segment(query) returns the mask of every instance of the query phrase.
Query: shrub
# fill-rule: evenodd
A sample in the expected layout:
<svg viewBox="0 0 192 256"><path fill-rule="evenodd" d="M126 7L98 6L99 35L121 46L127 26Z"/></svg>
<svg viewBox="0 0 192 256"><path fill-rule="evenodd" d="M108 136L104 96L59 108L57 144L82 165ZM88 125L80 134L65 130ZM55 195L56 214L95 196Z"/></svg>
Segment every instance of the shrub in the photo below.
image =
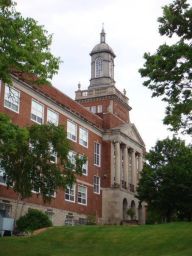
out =
<svg viewBox="0 0 192 256"><path fill-rule="evenodd" d="M135 209L131 208L130 207L127 211L127 215L130 216L130 217L132 221L135 217Z"/></svg>
<svg viewBox="0 0 192 256"><path fill-rule="evenodd" d="M28 209L28 212L23 216L18 219L16 223L19 231L32 231L41 228L45 227L49 227L52 226L52 223L48 216L44 213L36 209Z"/></svg>

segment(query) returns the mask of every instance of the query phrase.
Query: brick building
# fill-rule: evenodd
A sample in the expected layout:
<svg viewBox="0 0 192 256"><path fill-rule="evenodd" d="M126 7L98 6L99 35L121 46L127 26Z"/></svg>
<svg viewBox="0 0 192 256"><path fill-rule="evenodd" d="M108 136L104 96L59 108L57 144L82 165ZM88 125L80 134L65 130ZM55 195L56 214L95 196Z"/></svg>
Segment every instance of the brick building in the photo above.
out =
<svg viewBox="0 0 192 256"><path fill-rule="evenodd" d="M20 126L30 125L34 123L41 124L51 122L55 124L65 124L68 138L71 142L73 150L69 152L69 156L73 161L75 154L85 154L87 158L87 162L83 168L83 175L77 177L76 183L72 188L68 188L64 191L60 190L55 193L50 204L44 204L40 196L34 192L31 198L26 199L17 205L17 196L11 189L7 189L0 169L0 214L17 218L26 212L29 207L40 209L48 214L55 225L63 225L69 221L73 221L84 222L90 216L94 216L98 223L120 223L121 220L128 219L127 212L127 208L134 208L136 214L136 218L140 223L144 223L145 219L145 208L135 197L135 190L143 163L143 156L145 152L145 145L134 124L130 122L129 114L130 108L126 92L122 93L116 88L114 78L114 61L115 55L112 49L105 41L105 33L103 28L100 35L100 43L95 46L91 52L91 75L90 84L87 90L82 90L79 84L75 100L70 98L52 86L36 86L31 84L22 73L13 73L13 85L11 92L14 97L10 97L10 91L8 86L1 83L0 94L0 111L11 117L12 121Z"/></svg>

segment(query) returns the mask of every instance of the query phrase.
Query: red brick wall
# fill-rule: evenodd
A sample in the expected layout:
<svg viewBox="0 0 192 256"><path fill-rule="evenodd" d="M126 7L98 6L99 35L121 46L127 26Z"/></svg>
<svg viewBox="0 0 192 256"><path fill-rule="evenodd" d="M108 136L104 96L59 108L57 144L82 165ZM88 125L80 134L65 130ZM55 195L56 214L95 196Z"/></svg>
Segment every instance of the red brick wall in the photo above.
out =
<svg viewBox="0 0 192 256"><path fill-rule="evenodd" d="M102 137L90 130L89 129L88 148L83 147L79 143L71 142L72 150L78 153L87 155L88 161L88 176L78 176L79 183L83 182L88 183L87 185L88 195L87 206L76 203L71 203L64 200L64 191L57 191L57 196L51 202L49 206L67 210L68 211L73 211L86 214L95 215L101 217L102 208L101 193L100 195L93 193L93 176L97 175L101 177L102 173L102 167L94 166L94 140L102 144ZM76 113L89 122L94 127L102 127L102 119L94 115L82 107L82 106L63 94L53 87L40 87L40 91L44 93L49 94L49 97L55 97L55 100L70 109L71 112ZM4 107L4 86L2 86L0 93L0 112L5 113L12 118L13 123L17 124L20 126L30 125L34 122L30 120L31 108L31 96L22 91L20 95L20 110L18 114ZM17 195L13 191L12 189L8 189L4 186L0 184L0 196L5 197L9 199L16 199ZM38 204L43 204L41 197L37 197L35 193L31 198L25 200L26 202ZM68 119L66 116L59 114L59 124L66 124ZM47 107L44 103L44 111L45 123L46 121L46 115ZM78 129L79 127L78 123L77 125ZM77 133L77 139L79 137ZM75 193L77 194L77 188ZM83 128L83 121L82 126Z"/></svg>
<svg viewBox="0 0 192 256"><path fill-rule="evenodd" d="M102 169L102 173L101 186L105 188L111 186L111 143L112 142L108 141L109 142L103 141L102 146L102 164L103 162Z"/></svg>

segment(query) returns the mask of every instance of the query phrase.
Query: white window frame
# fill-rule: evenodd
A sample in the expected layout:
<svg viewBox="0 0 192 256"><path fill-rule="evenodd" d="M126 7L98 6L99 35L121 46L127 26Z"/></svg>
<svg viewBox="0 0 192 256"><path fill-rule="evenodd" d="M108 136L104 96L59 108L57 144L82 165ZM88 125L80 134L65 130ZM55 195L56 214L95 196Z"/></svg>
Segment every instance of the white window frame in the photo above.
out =
<svg viewBox="0 0 192 256"><path fill-rule="evenodd" d="M91 106L90 111L95 114L97 111L97 107L95 106Z"/></svg>
<svg viewBox="0 0 192 256"><path fill-rule="evenodd" d="M88 174L88 159L85 160L87 161L83 164L82 169L82 175L87 176ZM83 158L83 155L79 155L80 158Z"/></svg>
<svg viewBox="0 0 192 256"><path fill-rule="evenodd" d="M93 177L93 189L94 193L99 194L100 194L100 177L95 175Z"/></svg>
<svg viewBox="0 0 192 256"><path fill-rule="evenodd" d="M97 113L102 113L102 105L98 105L97 108Z"/></svg>
<svg viewBox="0 0 192 256"><path fill-rule="evenodd" d="M101 165L101 144L97 142L94 142L94 165L98 166L99 168Z"/></svg>
<svg viewBox="0 0 192 256"><path fill-rule="evenodd" d="M79 127L79 144L83 146L84 147L88 148L88 130L82 127Z"/></svg>
<svg viewBox="0 0 192 256"><path fill-rule="evenodd" d="M66 187L65 194L65 201L71 202L75 203L76 197L75 199L76 195L76 186L74 183L71 187L69 186ZM68 198L66 198L67 195Z"/></svg>
<svg viewBox="0 0 192 256"><path fill-rule="evenodd" d="M69 120L67 120L67 138L75 142L77 142L77 124ZM69 131L71 130L72 127L73 132Z"/></svg>
<svg viewBox="0 0 192 256"><path fill-rule="evenodd" d="M52 158L53 156L53 160L50 160L50 162L55 163L57 163L57 153L53 150L53 146L50 142L49 144L49 148L51 156Z"/></svg>
<svg viewBox="0 0 192 256"><path fill-rule="evenodd" d="M47 123L54 124L56 126L58 126L59 120L59 114L51 109L49 107L47 110ZM55 117L52 116L56 115L55 116Z"/></svg>
<svg viewBox="0 0 192 256"><path fill-rule="evenodd" d="M97 78L102 76L103 74L103 62L102 58L98 57L95 61L95 77Z"/></svg>
<svg viewBox="0 0 192 256"><path fill-rule="evenodd" d="M20 105L20 91L12 87L5 85L4 98L4 107L13 111L14 112L19 113Z"/></svg>
<svg viewBox="0 0 192 256"><path fill-rule="evenodd" d="M6 186L7 185L6 182L6 177L4 181L3 177L4 175L3 176L4 170L1 166L0 168L0 184Z"/></svg>
<svg viewBox="0 0 192 256"><path fill-rule="evenodd" d="M77 196L77 200L78 204L85 205L87 205L87 186L80 184L78 184ZM81 189L85 189L84 191L80 191Z"/></svg>
<svg viewBox="0 0 192 256"><path fill-rule="evenodd" d="M44 105L37 101L38 100L32 99L31 104L31 120L36 123L41 124L45 123L44 122ZM39 109L34 109L33 103L39 105L40 107L41 105L42 111L37 110ZM39 118L43 121L38 121L38 119ZM34 119L33 117L34 115ZM39 114L41 115L38 115Z"/></svg>
<svg viewBox="0 0 192 256"><path fill-rule="evenodd" d="M53 194L49 195L53 198L56 198L56 191L54 191Z"/></svg>
<svg viewBox="0 0 192 256"><path fill-rule="evenodd" d="M70 150L68 153L68 160L74 165L74 169L76 166L76 159L75 158L77 154L75 151Z"/></svg>

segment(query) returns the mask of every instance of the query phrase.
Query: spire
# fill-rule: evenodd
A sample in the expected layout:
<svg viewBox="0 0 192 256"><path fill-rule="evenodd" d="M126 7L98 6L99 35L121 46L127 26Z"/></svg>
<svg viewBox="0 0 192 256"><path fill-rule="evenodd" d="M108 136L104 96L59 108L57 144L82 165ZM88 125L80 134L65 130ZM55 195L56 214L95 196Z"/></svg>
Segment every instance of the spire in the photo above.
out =
<svg viewBox="0 0 192 256"><path fill-rule="evenodd" d="M104 29L104 23L102 23L102 30L100 34L100 43L105 43L105 34L106 36Z"/></svg>

